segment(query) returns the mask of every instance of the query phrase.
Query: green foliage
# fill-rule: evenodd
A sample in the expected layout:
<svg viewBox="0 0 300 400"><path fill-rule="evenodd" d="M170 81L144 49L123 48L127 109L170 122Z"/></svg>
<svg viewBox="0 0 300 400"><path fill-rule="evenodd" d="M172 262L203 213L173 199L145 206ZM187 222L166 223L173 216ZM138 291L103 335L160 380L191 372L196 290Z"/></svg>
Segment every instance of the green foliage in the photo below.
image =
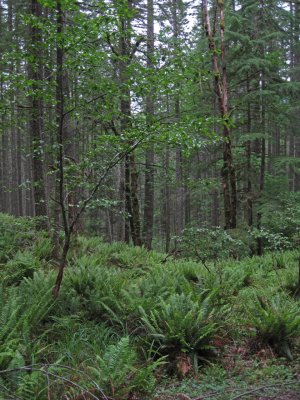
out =
<svg viewBox="0 0 300 400"><path fill-rule="evenodd" d="M28 218L16 218L9 215L0 213L0 262L3 263L10 259L16 252L22 248L24 248L32 243L35 237L36 233L34 229L35 227L35 220Z"/></svg>
<svg viewBox="0 0 300 400"><path fill-rule="evenodd" d="M130 276L126 273L118 273L114 268L106 269L101 267L81 265L74 270L67 271L64 286L64 291L63 295L65 299L64 307L69 307L70 311L75 312L84 312L87 318L100 321L109 321L113 318L121 324L121 320L116 314L122 315L121 298L122 300L122 290L126 288Z"/></svg>
<svg viewBox="0 0 300 400"><path fill-rule="evenodd" d="M230 232L224 230L219 227L213 229L204 227L202 228L191 227L183 230L182 236L180 239L180 248L183 252L183 256L192 257L201 262L205 265L209 261L217 261L222 258L234 257L238 258L249 253L249 249L241 239L231 236Z"/></svg>
<svg viewBox="0 0 300 400"><path fill-rule="evenodd" d="M32 278L34 274L40 267L40 263L39 259L35 257L33 253L29 250L22 251L18 251L15 256L11 259L5 264L1 273L5 285L12 285L19 284L23 278Z"/></svg>
<svg viewBox="0 0 300 400"><path fill-rule="evenodd" d="M281 232L279 233L273 232L263 228L259 229L254 229L251 231L251 235L256 239L260 238L263 242L263 246L265 250L269 250L274 251L283 250L291 248L292 246L291 240L287 237L284 236Z"/></svg>
<svg viewBox="0 0 300 400"><path fill-rule="evenodd" d="M281 293L279 293L270 298L259 296L254 300L252 304L248 305L249 309L249 323L256 329L256 340L260 341L260 343L269 345L280 355L286 356L290 359L292 358L291 347L293 340L299 337L300 333L300 324L299 305Z"/></svg>
<svg viewBox="0 0 300 400"><path fill-rule="evenodd" d="M276 248L274 240L271 240L271 249L277 249L280 244L282 249L289 247L292 247L299 244L300 240L300 203L299 192L291 193L285 191L279 194L277 191L273 194L271 190L266 193L265 205L261 207L263 214L263 227L265 232L275 235L278 239L278 243ZM273 182L274 187L278 187L274 184ZM266 245L269 245L268 241Z"/></svg>
<svg viewBox="0 0 300 400"><path fill-rule="evenodd" d="M17 385L16 394L17 398L24 400L42 400L46 399L47 393L47 387L45 387L45 376L41 372L37 371L33 371L30 373L24 371L18 373L17 380Z"/></svg>
<svg viewBox="0 0 300 400"><path fill-rule="evenodd" d="M211 306L208 299L201 302L192 301L191 296L183 294L174 294L165 300L161 299L158 305L151 311L147 315L143 308L140 308L142 322L147 333L150 342L154 341L157 350L163 354L169 355L172 359L181 353L187 353L197 357L206 357L208 350L212 350L212 340L219 328L214 316L214 311Z"/></svg>
<svg viewBox="0 0 300 400"><path fill-rule="evenodd" d="M89 367L105 393L118 399L123 399L127 398L129 393L136 391L144 393L150 393L153 391L155 384L154 370L163 363L162 359L155 361L149 361L143 365L138 365L137 353L130 341L128 336L121 338L116 344L108 346L103 356L96 355L97 367Z"/></svg>
<svg viewBox="0 0 300 400"><path fill-rule="evenodd" d="M263 257L242 258L239 262L230 257L229 250L222 253L222 246L230 245L242 237L241 232L230 232L230 236L235 234L237 239L229 239L216 229L212 235L205 229L196 235L204 249L205 259L199 262L182 258L175 260L171 257L118 243L106 244L100 239L79 237L74 241L69 265L66 269L61 294L54 304L51 293L55 278L55 271L49 269L49 259L52 248L46 233L32 231L32 239L2 266L1 273L3 279L0 298L0 368L20 368L35 363L55 365L53 372L59 378L51 377L51 386L54 398L75 397L81 392L79 388L62 382L59 377L67 376L69 380L77 382L84 388L97 386L90 383L90 377L104 389L104 393L117 399L124 399L135 392L146 397L146 393L153 393L156 382L155 376L176 371L182 378L184 369L201 374L200 362L222 355L231 339L250 350L249 343L255 340L260 347L271 346L277 354L289 357L297 352L296 346L300 331L298 304L292 297L298 277L298 253L291 251L270 252ZM18 370L0 377L2 384L17 397L43 400L48 397L44 366L40 371L26 371ZM207 370L207 374L217 381L213 374L223 377L224 371L221 367L222 357L218 357L216 366ZM217 233L222 235L218 243L209 243L204 233L218 241Z"/></svg>
<svg viewBox="0 0 300 400"><path fill-rule="evenodd" d="M51 309L53 305L53 300L49 291L43 291L35 294L29 293L26 289L26 281L20 287L16 288L5 289L1 286L0 299L0 368L7 367L14 365L22 366L24 363L24 357L28 357L30 350L34 345L34 341L32 336L33 332L37 332L40 325Z"/></svg>
<svg viewBox="0 0 300 400"><path fill-rule="evenodd" d="M41 233L40 235L34 243L33 246L32 251L34 256L38 258L40 260L44 260L48 261L51 260L52 255L53 251L53 245L52 241L50 237Z"/></svg>

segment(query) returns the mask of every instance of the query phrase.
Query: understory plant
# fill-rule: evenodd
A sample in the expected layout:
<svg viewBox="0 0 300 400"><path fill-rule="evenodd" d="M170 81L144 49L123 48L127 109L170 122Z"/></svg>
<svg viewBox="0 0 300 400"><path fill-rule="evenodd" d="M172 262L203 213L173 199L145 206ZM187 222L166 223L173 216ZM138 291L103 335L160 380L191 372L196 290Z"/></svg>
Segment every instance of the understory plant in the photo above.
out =
<svg viewBox="0 0 300 400"><path fill-rule="evenodd" d="M300 323L299 304L291 299L286 295L282 293L278 293L269 298L264 296L256 296L249 308L249 313L248 318L249 324L255 328L255 341L264 345L268 345L279 355L292 359L292 347L295 339L299 338L300 332Z"/></svg>
<svg viewBox="0 0 300 400"><path fill-rule="evenodd" d="M108 346L106 350L102 356L96 355L96 365L89 369L103 390L106 395L111 396L115 399L127 399L129 394L133 392L147 393L151 393L155 386L156 381L154 373L157 367L164 362L163 357L156 360L147 360L142 365L138 360L138 354L128 336L123 337L115 344Z"/></svg>
<svg viewBox="0 0 300 400"><path fill-rule="evenodd" d="M147 312L140 306L141 318L149 343L152 343L153 348L158 351L163 355L168 355L169 359L171 363L184 354L188 355L192 361L195 368L197 368L198 361L206 359L211 353L213 349L213 339L219 328L219 324L216 320L213 309L208 298L201 301L194 301L190 295L176 293L166 299L162 299L154 309Z"/></svg>

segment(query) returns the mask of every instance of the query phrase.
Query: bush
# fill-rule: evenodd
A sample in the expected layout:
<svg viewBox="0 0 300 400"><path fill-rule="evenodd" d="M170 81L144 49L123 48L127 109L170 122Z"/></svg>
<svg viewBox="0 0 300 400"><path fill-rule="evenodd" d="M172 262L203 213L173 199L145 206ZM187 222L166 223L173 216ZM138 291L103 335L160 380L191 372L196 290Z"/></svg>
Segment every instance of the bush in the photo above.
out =
<svg viewBox="0 0 300 400"><path fill-rule="evenodd" d="M173 294L167 300L161 299L158 305L151 311L147 314L143 308L140 308L141 320L144 326L149 342L154 344L154 349L164 355L168 355L171 362L183 353L192 356L195 365L197 365L197 361L206 357L213 348L212 341L219 327L214 318L214 310L210 305L208 298L202 302L197 302L192 300L190 295L183 294Z"/></svg>
<svg viewBox="0 0 300 400"><path fill-rule="evenodd" d="M3 263L9 260L17 251L26 247L32 244L34 240L36 234L35 229L35 220L31 218L16 218L12 216L0 213L0 262Z"/></svg>
<svg viewBox="0 0 300 400"><path fill-rule="evenodd" d="M249 248L243 241L238 238L235 238L230 235L230 232L226 231L219 227L213 228L215 229L204 227L200 228L192 227L184 229L179 244L182 255L186 257L191 257L203 263L203 265L207 267L207 263L211 261L216 263L218 260L231 257L238 258L249 254Z"/></svg>
<svg viewBox="0 0 300 400"><path fill-rule="evenodd" d="M300 334L300 324L299 305L282 293L278 293L270 299L265 297L260 296L255 299L249 309L249 323L256 329L256 340L263 345L266 344L271 346L276 352L278 354L286 357L292 360L291 347L293 342Z"/></svg>
<svg viewBox="0 0 300 400"><path fill-rule="evenodd" d="M156 361L149 360L145 365L139 365L138 362L137 352L131 344L128 336L121 338L116 344L108 346L103 356L96 356L97 364L95 367L90 367L90 369L103 390L106 394L116 399L127 399L130 392L152 393L155 386L155 381L154 370L163 362L162 358Z"/></svg>
<svg viewBox="0 0 300 400"><path fill-rule="evenodd" d="M3 281L5 285L15 285L20 283L23 278L33 278L34 272L40 268L40 262L33 254L30 250L25 250L23 251L18 251L15 256L15 257L8 261L3 267L1 273Z"/></svg>

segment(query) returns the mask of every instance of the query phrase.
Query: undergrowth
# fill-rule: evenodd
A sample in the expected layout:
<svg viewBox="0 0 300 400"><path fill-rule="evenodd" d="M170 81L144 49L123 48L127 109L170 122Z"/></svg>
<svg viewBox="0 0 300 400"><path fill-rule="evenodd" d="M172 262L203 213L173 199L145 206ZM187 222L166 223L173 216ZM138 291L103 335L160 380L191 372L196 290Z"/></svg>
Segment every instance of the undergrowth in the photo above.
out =
<svg viewBox="0 0 300 400"><path fill-rule="evenodd" d="M293 289L297 286L298 264L296 251L269 253L262 257L247 257L239 261L231 259L215 259L211 262L168 258L164 255L120 243L106 244L99 238L78 237L72 248L60 296L55 302L51 294L56 270L51 258L52 250L51 239L46 232L36 232L34 220L14 218L0 214L1 239L0 244L0 399L42 400L53 399L102 398L104 394L117 400L132 398L145 399L153 397L154 393L171 392L164 383L176 378L174 390L188 381L205 391L209 390L209 376L216 387L223 388L229 372L224 365L230 366L230 372L238 377L245 365L251 364L251 371L255 369L253 361L267 354L274 364L284 356L284 363L298 361L300 325L299 302ZM200 376L207 385L195 384ZM14 235L11 227L17 228Z"/></svg>

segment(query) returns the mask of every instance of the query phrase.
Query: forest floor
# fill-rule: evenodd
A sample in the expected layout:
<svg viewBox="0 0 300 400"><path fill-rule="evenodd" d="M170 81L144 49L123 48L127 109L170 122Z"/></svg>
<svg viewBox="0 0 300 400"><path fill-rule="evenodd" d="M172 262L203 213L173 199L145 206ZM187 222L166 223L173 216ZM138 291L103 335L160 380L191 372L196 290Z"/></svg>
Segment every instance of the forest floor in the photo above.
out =
<svg viewBox="0 0 300 400"><path fill-rule="evenodd" d="M182 380L166 381L164 387L162 385L152 400L267 400L300 400L300 361L298 357L291 361L288 361L284 358L279 358L273 353L272 349L267 347L250 356L247 353L247 349L232 345L226 345L223 351L223 361L209 366L204 366L195 377Z"/></svg>
<svg viewBox="0 0 300 400"><path fill-rule="evenodd" d="M191 259L174 259L160 253L119 243L108 244L98 237L77 237L71 249L60 296L53 300L52 291L56 275L52 260L53 244L47 232L36 231L32 219L15 219L0 213L0 400L101 400L105 399L114 400L300 400L300 302L297 294L298 280L298 251L266 253L263 257L250 257L239 260L225 259L205 266Z"/></svg>

